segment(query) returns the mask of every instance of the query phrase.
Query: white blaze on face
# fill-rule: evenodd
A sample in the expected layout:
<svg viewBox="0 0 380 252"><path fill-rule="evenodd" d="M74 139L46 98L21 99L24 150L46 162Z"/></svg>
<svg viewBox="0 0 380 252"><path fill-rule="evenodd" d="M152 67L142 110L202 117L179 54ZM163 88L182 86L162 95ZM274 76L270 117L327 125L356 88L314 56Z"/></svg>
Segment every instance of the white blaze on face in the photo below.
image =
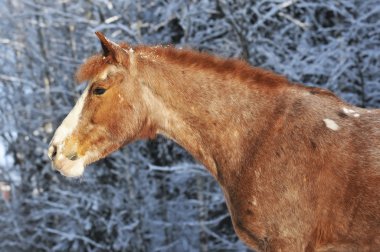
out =
<svg viewBox="0 0 380 252"><path fill-rule="evenodd" d="M69 137L77 127L84 105L86 99L88 95L89 89L90 84L84 91L71 111L66 117L56 131L51 142L48 152L50 157L52 156L53 152L56 152L55 163L56 167L64 176L71 177L78 177L82 175L84 171L84 160L81 158L74 161L70 160L66 157L63 154L64 143L67 137Z"/></svg>
<svg viewBox="0 0 380 252"><path fill-rule="evenodd" d="M48 152L48 156L53 157L54 164L59 171L65 176L70 177L77 177L82 175L87 161L93 159L98 154L93 152L86 153L84 157L79 157L74 160L72 160L64 155L65 143L66 139L71 136L74 131L77 127L81 116L86 99L88 97L91 84L89 84L82 94L73 108L63 121L56 131L51 142ZM102 72L95 77L91 82L93 82L96 80L105 80L110 73L116 70L116 68L112 66L108 67ZM75 149L75 146L68 146L71 148ZM53 155L54 151L57 154Z"/></svg>
<svg viewBox="0 0 380 252"><path fill-rule="evenodd" d="M84 103L88 94L89 86L88 86L78 100L76 104L58 128L52 140L52 143L63 144L63 143L67 137L71 135L71 134L75 129L78 123L83 109Z"/></svg>

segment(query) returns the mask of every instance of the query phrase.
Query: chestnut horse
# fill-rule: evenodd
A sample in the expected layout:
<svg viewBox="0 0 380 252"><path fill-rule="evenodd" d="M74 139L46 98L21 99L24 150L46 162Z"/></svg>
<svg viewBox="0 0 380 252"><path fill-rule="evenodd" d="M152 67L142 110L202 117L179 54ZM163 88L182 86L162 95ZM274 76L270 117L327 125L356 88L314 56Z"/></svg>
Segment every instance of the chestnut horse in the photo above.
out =
<svg viewBox="0 0 380 252"><path fill-rule="evenodd" d="M380 251L380 110L363 109L347 104L328 91L290 83L286 78L264 70L252 67L240 60L227 60L194 51L171 48L140 46L136 47L112 42L101 33L96 32L103 49L103 54L92 56L78 69L77 78L79 82L88 81L88 85L77 103L56 131L49 148L49 155L57 170L67 177L82 176L85 166L104 157L129 142L162 134L177 142L203 163L219 183L224 193L235 231L242 240L252 248L262 251Z"/></svg>

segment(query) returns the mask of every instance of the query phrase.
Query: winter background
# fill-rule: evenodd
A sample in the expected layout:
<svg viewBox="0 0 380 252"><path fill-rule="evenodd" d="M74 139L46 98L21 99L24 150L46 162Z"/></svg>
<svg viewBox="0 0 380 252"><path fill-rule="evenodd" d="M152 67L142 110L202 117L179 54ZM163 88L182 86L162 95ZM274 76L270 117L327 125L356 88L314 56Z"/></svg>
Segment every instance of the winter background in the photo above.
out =
<svg viewBox="0 0 380 252"><path fill-rule="evenodd" d="M49 0L0 0L0 251L244 251L250 251L235 236L221 191L207 170L176 144L162 137L152 141L135 142L88 168L82 179L68 179L53 171L46 154L46 149L54 131L76 101L83 87L74 85L74 72L87 56L101 50L94 32L101 31L114 41L124 41L134 44L169 44L197 49L226 57L241 58L255 65L281 73L293 81L330 89L347 101L362 107L380 107L380 0L344 0L336 1L314 0L289 0L231 1L193 0L181 1L159 0Z"/></svg>

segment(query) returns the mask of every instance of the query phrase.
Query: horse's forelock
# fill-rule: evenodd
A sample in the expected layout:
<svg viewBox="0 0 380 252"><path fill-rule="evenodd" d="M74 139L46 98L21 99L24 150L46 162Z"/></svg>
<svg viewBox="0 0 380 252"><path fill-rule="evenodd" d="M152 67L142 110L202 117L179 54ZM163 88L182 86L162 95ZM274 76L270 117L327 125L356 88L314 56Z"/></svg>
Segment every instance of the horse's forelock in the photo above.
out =
<svg viewBox="0 0 380 252"><path fill-rule="evenodd" d="M76 73L76 79L77 83L81 83L85 81L88 81L92 79L98 74L101 73L110 63L110 59L109 61L106 57L105 59L101 54L97 54L87 59L79 68Z"/></svg>

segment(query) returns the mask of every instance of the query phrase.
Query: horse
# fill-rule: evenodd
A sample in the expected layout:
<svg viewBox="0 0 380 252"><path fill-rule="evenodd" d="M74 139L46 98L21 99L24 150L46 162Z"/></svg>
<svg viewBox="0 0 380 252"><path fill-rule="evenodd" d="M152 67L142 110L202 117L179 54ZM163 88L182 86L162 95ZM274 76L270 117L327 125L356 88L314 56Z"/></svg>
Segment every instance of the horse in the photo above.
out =
<svg viewBox="0 0 380 252"><path fill-rule="evenodd" d="M329 91L320 88L303 86L270 71L253 67L239 59L225 59L205 53L171 47L118 44L96 31L103 52L90 57L79 68L76 75L77 82L88 82L87 87L71 111L56 130L48 150L48 154L55 168L63 175L69 177L78 177L82 175L86 166L104 157L126 144L138 139L154 138L158 134L168 137L182 146L206 167L222 188L235 231L240 239L253 249L260 251L380 251L380 110L359 108L346 103Z"/></svg>

